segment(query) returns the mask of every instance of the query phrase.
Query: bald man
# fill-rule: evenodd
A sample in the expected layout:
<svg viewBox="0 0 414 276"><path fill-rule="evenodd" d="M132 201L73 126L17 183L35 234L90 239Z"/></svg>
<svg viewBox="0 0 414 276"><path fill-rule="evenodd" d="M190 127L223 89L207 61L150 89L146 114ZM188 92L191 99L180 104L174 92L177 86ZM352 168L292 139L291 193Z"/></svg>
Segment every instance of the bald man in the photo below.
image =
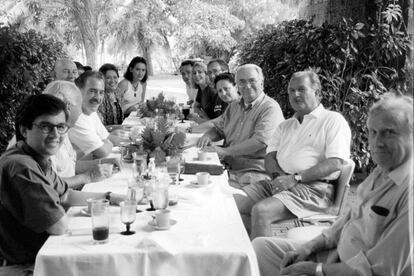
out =
<svg viewBox="0 0 414 276"><path fill-rule="evenodd" d="M55 64L54 71L53 70L55 80L64 80L72 82L74 82L78 75L78 71L76 65L72 60L68 59L58 59Z"/></svg>

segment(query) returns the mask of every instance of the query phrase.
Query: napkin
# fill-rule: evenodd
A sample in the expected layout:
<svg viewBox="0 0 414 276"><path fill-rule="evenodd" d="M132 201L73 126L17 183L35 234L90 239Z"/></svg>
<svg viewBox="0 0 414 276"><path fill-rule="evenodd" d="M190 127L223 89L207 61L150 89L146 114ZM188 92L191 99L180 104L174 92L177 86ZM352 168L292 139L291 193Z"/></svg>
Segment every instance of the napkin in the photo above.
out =
<svg viewBox="0 0 414 276"><path fill-rule="evenodd" d="M185 163L185 167L184 172L186 174L195 174L198 172L207 172L211 174L212 175L221 175L224 171L224 169L222 165L207 164L195 163Z"/></svg>

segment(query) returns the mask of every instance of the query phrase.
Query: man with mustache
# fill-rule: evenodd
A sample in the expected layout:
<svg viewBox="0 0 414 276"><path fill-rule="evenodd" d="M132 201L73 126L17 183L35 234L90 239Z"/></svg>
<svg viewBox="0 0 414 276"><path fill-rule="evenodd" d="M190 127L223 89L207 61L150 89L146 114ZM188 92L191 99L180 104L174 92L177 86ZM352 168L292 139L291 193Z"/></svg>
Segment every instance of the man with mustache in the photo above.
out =
<svg viewBox="0 0 414 276"><path fill-rule="evenodd" d="M251 230L251 239L262 236L271 236L271 224L276 221L298 217L303 217L312 215L322 212L332 204L335 186L343 161L350 159L350 152L351 132L348 124L340 113L326 110L320 102L321 86L318 75L311 71L302 71L294 73L290 80L288 88L289 100L292 107L296 112L293 117L283 122L278 126L274 135L268 146L265 161L266 171L272 176L272 180L260 181L242 188L246 195L235 195L235 200L241 214L247 230Z"/></svg>
<svg viewBox="0 0 414 276"><path fill-rule="evenodd" d="M82 104L82 114L80 115L73 128L69 129L69 138L80 158L90 155L91 159L97 159L105 157L112 151L112 145L118 145L123 139L116 135L110 134L102 123L97 113L98 107L102 103L104 95L104 78L103 74L97 71L86 71L76 79L76 84L79 88L82 94L83 99Z"/></svg>

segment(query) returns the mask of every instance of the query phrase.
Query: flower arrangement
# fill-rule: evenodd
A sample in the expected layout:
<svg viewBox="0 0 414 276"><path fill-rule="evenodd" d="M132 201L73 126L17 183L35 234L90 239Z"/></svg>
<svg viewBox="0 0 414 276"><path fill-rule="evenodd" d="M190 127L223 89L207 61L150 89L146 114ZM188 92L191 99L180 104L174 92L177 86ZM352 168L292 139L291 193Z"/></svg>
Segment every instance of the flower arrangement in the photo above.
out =
<svg viewBox="0 0 414 276"><path fill-rule="evenodd" d="M176 115L180 114L179 108L178 107L175 102L171 100L167 100L162 92L158 94L158 96L148 100L146 102L140 103L138 104L137 109L137 116L142 118L145 117L166 116L168 114L176 114Z"/></svg>
<svg viewBox="0 0 414 276"><path fill-rule="evenodd" d="M185 133L172 131L168 126L167 120L163 117L158 117L153 125L149 125L144 128L142 135L142 143L143 149L147 152L150 157L155 157L156 164L157 163L165 161L165 157L173 155L179 152L184 145L185 140L186 136Z"/></svg>

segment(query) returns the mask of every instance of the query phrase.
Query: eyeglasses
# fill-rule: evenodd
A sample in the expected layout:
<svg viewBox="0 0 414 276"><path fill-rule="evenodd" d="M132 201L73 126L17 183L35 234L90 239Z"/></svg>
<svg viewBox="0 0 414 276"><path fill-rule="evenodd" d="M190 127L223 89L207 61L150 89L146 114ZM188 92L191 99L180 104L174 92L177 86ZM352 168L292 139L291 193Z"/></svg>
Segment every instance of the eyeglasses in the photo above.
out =
<svg viewBox="0 0 414 276"><path fill-rule="evenodd" d="M239 86L243 86L244 87L248 85L246 84L250 84L250 86L256 85L258 82L258 80L256 79L251 79L245 80L247 79L240 79L242 80L238 80L237 83Z"/></svg>
<svg viewBox="0 0 414 276"><path fill-rule="evenodd" d="M64 134L69 130L69 126L63 123L57 125L45 122L43 122L38 124L34 123L31 125L33 125L40 129L43 134L48 134L54 130L54 128L56 128L58 133L60 134Z"/></svg>

